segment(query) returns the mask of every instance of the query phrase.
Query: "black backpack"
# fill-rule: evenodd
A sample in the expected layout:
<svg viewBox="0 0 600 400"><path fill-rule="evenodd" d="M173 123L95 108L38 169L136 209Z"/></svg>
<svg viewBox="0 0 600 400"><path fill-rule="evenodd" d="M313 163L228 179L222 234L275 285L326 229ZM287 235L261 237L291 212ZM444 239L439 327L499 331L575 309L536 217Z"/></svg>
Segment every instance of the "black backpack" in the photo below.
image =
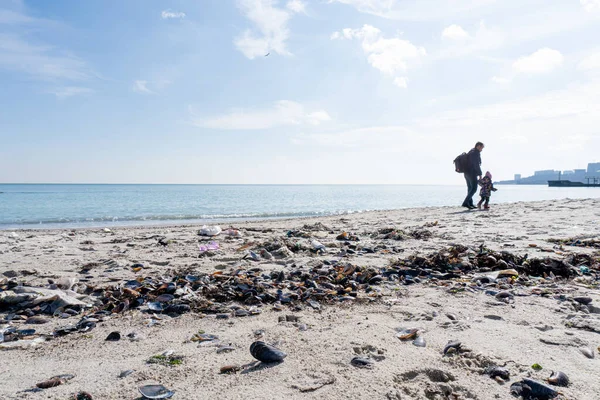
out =
<svg viewBox="0 0 600 400"><path fill-rule="evenodd" d="M455 171L458 173L463 173L466 171L467 167L468 157L467 153L463 152L463 153L456 157L453 162L455 166Z"/></svg>

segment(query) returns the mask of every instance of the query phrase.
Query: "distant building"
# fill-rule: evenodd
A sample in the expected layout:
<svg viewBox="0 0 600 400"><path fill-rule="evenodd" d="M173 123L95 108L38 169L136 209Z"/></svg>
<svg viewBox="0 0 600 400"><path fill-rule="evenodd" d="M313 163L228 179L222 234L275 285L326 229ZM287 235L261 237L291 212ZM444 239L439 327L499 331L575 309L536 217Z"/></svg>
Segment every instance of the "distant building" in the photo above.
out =
<svg viewBox="0 0 600 400"><path fill-rule="evenodd" d="M559 171L551 170L540 170L534 172L534 176L539 177L543 176L547 176L551 175L553 176L559 173Z"/></svg>
<svg viewBox="0 0 600 400"><path fill-rule="evenodd" d="M577 169L561 171L555 170L536 170L532 176L522 177L522 174L515 174L513 180L494 182L500 184L547 184L549 180L568 180L572 182L582 182L584 183L595 178L600 180L600 162L590 163L587 165L587 169Z"/></svg>
<svg viewBox="0 0 600 400"><path fill-rule="evenodd" d="M600 162L596 163L589 163L587 169L587 174L591 177L593 177L600 176Z"/></svg>

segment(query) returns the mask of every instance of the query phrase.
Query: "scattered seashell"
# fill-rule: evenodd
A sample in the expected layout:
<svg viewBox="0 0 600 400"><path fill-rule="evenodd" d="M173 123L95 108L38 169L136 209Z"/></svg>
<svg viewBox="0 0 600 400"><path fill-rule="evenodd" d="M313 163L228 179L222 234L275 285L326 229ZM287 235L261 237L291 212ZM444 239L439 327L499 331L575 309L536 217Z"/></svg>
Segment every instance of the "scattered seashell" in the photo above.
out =
<svg viewBox="0 0 600 400"><path fill-rule="evenodd" d="M508 381L510 378L510 373L507 368L496 366L490 366L485 369L484 372L492 378L494 379L498 377L502 379L503 380Z"/></svg>
<svg viewBox="0 0 600 400"><path fill-rule="evenodd" d="M426 347L426 343L425 339L421 336L419 336L415 338L415 340L411 343L414 345L418 347Z"/></svg>
<svg viewBox="0 0 600 400"><path fill-rule="evenodd" d="M182 314L191 311L191 307L189 305L185 304L181 304L177 305L170 305L163 311L167 314Z"/></svg>
<svg viewBox="0 0 600 400"><path fill-rule="evenodd" d="M227 365L220 368L220 373L223 374L230 374L235 373L241 371L242 368L238 365Z"/></svg>
<svg viewBox="0 0 600 400"><path fill-rule="evenodd" d="M72 399L75 400L93 400L93 399L92 395L87 392L84 392L82 391L75 394Z"/></svg>
<svg viewBox="0 0 600 400"><path fill-rule="evenodd" d="M413 339L417 336L418 330L419 329L413 328L409 328L407 329L402 329L396 336L398 339L403 340L409 340Z"/></svg>
<svg viewBox="0 0 600 400"><path fill-rule="evenodd" d="M161 303L166 303L171 301L174 300L174 296L170 294L161 294L155 298L155 301Z"/></svg>
<svg viewBox="0 0 600 400"><path fill-rule="evenodd" d="M50 379L36 384L37 388L45 389L58 386L62 384L64 382L63 381L57 378L52 378Z"/></svg>
<svg viewBox="0 0 600 400"><path fill-rule="evenodd" d="M352 365L359 368L372 368L372 367L374 363L371 359L363 357L354 357L351 361L351 365Z"/></svg>
<svg viewBox="0 0 600 400"><path fill-rule="evenodd" d="M115 332L111 332L106 338L105 341L118 341L121 339L121 335L120 332L116 331L113 331Z"/></svg>
<svg viewBox="0 0 600 400"><path fill-rule="evenodd" d="M517 271L514 269L504 269L500 271L498 271L498 273L497 278L516 277L520 276L519 275L518 271Z"/></svg>
<svg viewBox="0 0 600 400"><path fill-rule="evenodd" d="M37 387L43 389L54 387L58 386L74 378L76 376L69 374L62 374L64 375L59 375L51 378L47 380L36 384Z"/></svg>
<svg viewBox="0 0 600 400"><path fill-rule="evenodd" d="M579 347L580 352L586 357L590 359L594 359L595 357L593 350L589 348L585 347L581 347L580 349Z"/></svg>
<svg viewBox="0 0 600 400"><path fill-rule="evenodd" d="M588 297L574 297L573 300L581 304L586 305L590 304L592 302L592 298Z"/></svg>
<svg viewBox="0 0 600 400"><path fill-rule="evenodd" d="M219 336L207 334L202 334L196 333L198 334L194 334L191 339L192 342L203 342L217 340Z"/></svg>
<svg viewBox="0 0 600 400"><path fill-rule="evenodd" d="M217 348L216 352L218 353L216 354L226 353L230 352L235 351L235 347L231 346L224 346Z"/></svg>
<svg viewBox="0 0 600 400"><path fill-rule="evenodd" d="M149 302L148 305L148 309L152 311L159 312L163 311L164 309L163 305L159 302Z"/></svg>
<svg viewBox="0 0 600 400"><path fill-rule="evenodd" d="M147 385L139 387L138 389L144 398L151 399L164 399L169 398L173 396L175 392L168 389L162 385Z"/></svg>
<svg viewBox="0 0 600 400"><path fill-rule="evenodd" d="M49 320L43 317L39 316L33 316L26 319L25 324L45 324L49 322Z"/></svg>
<svg viewBox="0 0 600 400"><path fill-rule="evenodd" d="M443 354L446 355L446 354L458 352L458 351L461 347L461 342L457 341L449 341L446 345L443 350Z"/></svg>
<svg viewBox="0 0 600 400"><path fill-rule="evenodd" d="M131 341L139 341L145 339L145 336L136 332L132 332L126 335Z"/></svg>
<svg viewBox="0 0 600 400"><path fill-rule="evenodd" d="M121 372L118 376L118 378L124 378L130 375L136 371L131 369L130 370L126 370Z"/></svg>
<svg viewBox="0 0 600 400"><path fill-rule="evenodd" d="M522 396L525 398L552 398L557 397L559 393L549 386L537 381L528 378L524 378L521 382L523 390Z"/></svg>
<svg viewBox="0 0 600 400"><path fill-rule="evenodd" d="M252 343L250 347L250 352L253 357L262 362L266 363L279 362L283 361L287 354L273 346L272 346L261 341L257 341Z"/></svg>
<svg viewBox="0 0 600 400"><path fill-rule="evenodd" d="M557 386L561 386L565 387L569 385L569 380L568 376L564 373L560 371L553 371L551 375L547 380L549 383Z"/></svg>

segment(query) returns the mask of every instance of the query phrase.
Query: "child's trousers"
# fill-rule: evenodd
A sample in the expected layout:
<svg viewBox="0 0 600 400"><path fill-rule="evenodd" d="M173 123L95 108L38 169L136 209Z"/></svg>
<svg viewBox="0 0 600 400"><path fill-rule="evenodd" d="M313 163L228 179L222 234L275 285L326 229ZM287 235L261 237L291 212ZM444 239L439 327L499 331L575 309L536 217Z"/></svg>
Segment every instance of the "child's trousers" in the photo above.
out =
<svg viewBox="0 0 600 400"><path fill-rule="evenodd" d="M490 196L481 196L481 198L479 202L478 203L478 207L480 207L485 201L484 207L488 207L490 198Z"/></svg>

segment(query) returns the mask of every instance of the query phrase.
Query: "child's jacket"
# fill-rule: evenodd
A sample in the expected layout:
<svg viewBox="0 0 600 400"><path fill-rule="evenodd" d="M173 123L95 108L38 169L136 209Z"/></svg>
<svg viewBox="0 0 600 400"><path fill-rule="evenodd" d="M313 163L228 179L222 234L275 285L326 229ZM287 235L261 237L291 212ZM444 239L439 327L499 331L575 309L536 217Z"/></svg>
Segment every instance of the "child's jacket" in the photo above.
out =
<svg viewBox="0 0 600 400"><path fill-rule="evenodd" d="M481 186L480 192L480 196L484 197L488 197L491 195L491 191L495 191L492 181L488 176L484 176L483 178L478 181L479 186Z"/></svg>

